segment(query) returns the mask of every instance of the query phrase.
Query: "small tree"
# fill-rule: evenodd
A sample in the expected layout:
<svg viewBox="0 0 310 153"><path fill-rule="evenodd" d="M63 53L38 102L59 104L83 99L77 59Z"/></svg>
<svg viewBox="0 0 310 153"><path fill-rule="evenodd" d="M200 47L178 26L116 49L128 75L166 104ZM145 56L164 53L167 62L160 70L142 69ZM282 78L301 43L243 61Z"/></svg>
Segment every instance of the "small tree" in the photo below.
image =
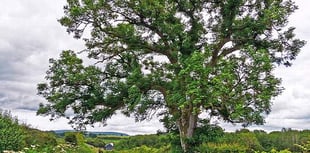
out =
<svg viewBox="0 0 310 153"><path fill-rule="evenodd" d="M23 145L24 139L23 135L23 131L21 127L19 126L17 118L12 117L11 113L8 111L4 111L0 110L0 152L2 152L5 150L12 150L17 151L21 149Z"/></svg>
<svg viewBox="0 0 310 153"><path fill-rule="evenodd" d="M97 65L85 66L73 51L64 51L59 60L51 59L51 65L46 77L48 83L38 84L38 93L47 99L48 104L41 104L37 114L49 114L53 118L66 115L65 111L70 107L75 114L70 123L80 126L97 122L102 122L111 117L118 109L127 116L134 115L138 121L149 119L156 110L165 110L158 114L165 116L178 128L182 147L185 152L189 152L186 140L192 138L201 113L206 112L210 117L217 117L225 121L233 123L242 123L246 126L252 124L264 124L263 113L270 113L271 99L281 93L280 79L275 77L272 72L277 64L291 66L291 61L295 59L305 42L295 38L293 27L287 29L288 17L297 8L291 0L156 0L149 1L145 0L116 0L112 1L104 0L67 0L67 4L64 8L65 16L59 20L69 33L73 33L75 38L81 38L85 30L90 31L90 37L85 39L88 57L97 61Z"/></svg>
<svg viewBox="0 0 310 153"><path fill-rule="evenodd" d="M66 142L74 145L83 144L85 140L84 139L84 135L78 132L66 132L64 136L64 139Z"/></svg>

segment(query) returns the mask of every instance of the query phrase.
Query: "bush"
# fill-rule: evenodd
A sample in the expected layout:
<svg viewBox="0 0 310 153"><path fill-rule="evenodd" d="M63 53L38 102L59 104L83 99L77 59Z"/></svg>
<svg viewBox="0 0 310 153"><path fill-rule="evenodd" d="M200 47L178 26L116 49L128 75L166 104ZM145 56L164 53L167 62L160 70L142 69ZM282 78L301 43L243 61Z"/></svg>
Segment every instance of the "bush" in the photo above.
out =
<svg viewBox="0 0 310 153"><path fill-rule="evenodd" d="M40 131L36 129L32 129L28 127L25 126L24 128L25 132L25 143L27 147L31 146L32 145L38 145L43 147L44 146L55 146L57 145L56 136L51 132L46 132Z"/></svg>
<svg viewBox="0 0 310 153"><path fill-rule="evenodd" d="M238 132L236 133L226 133L218 142L221 144L238 144L239 146L243 146L247 148L246 152L250 153L256 151L262 151L263 149L263 148L256 137L254 133L248 132Z"/></svg>
<svg viewBox="0 0 310 153"><path fill-rule="evenodd" d="M66 132L65 135L64 140L68 143L73 145L77 145L77 141L78 143L76 135L74 132Z"/></svg>
<svg viewBox="0 0 310 153"><path fill-rule="evenodd" d="M229 144L225 143L218 144L214 143L205 143L201 145L197 149L198 152L211 153L247 153L248 148L239 144L233 143Z"/></svg>
<svg viewBox="0 0 310 153"><path fill-rule="evenodd" d="M276 149L272 149L268 152L264 152L266 151L260 152L254 152L257 153L292 153L292 152L286 149L285 150L277 151Z"/></svg>
<svg viewBox="0 0 310 153"><path fill-rule="evenodd" d="M221 138L223 137L224 133L223 129L220 127L216 125L210 125L208 120L201 120L198 125L199 125L196 129L192 138L187 140L191 147L190 148L192 151L189 152L194 152L195 148L199 146L204 142L216 142Z"/></svg>
<svg viewBox="0 0 310 153"><path fill-rule="evenodd" d="M106 144L105 143L101 138L90 138L92 139L87 139L86 143L95 147L102 148L104 148Z"/></svg>
<svg viewBox="0 0 310 153"><path fill-rule="evenodd" d="M3 150L12 150L16 151L20 150L23 146L24 137L23 136L23 131L19 125L18 122L17 118L12 117L10 112L8 111L1 111L0 109L0 152L3 152Z"/></svg>
<svg viewBox="0 0 310 153"><path fill-rule="evenodd" d="M299 144L295 144L295 146L296 146L301 150L303 151L301 152L310 152L310 141L305 142L307 143Z"/></svg>
<svg viewBox="0 0 310 153"><path fill-rule="evenodd" d="M111 151L111 153L170 153L169 149L170 150L169 146L164 146L158 149L159 148L146 147L148 146L143 145L142 146L126 150L116 151Z"/></svg>
<svg viewBox="0 0 310 153"><path fill-rule="evenodd" d="M119 141L115 147L116 150L129 149L130 149L142 146L142 145L153 148L159 148L168 144L169 142L167 136L163 135L136 135L138 136L133 136L126 139L123 139Z"/></svg>

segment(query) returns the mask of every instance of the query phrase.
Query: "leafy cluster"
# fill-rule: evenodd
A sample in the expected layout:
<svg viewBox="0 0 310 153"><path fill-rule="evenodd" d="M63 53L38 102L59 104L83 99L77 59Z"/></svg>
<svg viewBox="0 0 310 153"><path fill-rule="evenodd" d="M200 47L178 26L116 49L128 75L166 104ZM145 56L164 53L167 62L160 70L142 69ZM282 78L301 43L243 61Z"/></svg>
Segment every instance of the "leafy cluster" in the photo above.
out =
<svg viewBox="0 0 310 153"><path fill-rule="evenodd" d="M13 117L9 111L0 111L0 152L2 152L5 150L12 150L16 151L20 150L23 145L24 133L24 132L19 126L17 118Z"/></svg>

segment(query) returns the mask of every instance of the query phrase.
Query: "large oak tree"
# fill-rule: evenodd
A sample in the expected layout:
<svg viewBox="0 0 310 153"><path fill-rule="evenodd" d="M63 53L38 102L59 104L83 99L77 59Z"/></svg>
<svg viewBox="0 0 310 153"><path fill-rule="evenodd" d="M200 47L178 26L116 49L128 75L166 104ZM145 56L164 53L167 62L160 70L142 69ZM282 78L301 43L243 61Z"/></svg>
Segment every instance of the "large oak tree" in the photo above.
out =
<svg viewBox="0 0 310 153"><path fill-rule="evenodd" d="M37 114L51 115L52 119L66 116L67 109L74 112L73 117L69 117L71 123L80 127L97 122L104 122L119 110L126 115L135 117L138 121L148 119L154 114L162 115L178 127L183 150L187 153L189 148L186 139L193 137L201 113L206 113L208 119L215 117L224 121L246 125L264 123L264 115L270 112L272 98L281 94L280 79L274 76L273 71L277 65L290 66L305 42L295 38L293 27L287 27L289 15L294 12L297 8L291 0L68 0L64 10L65 15L58 21L76 38L83 38L89 58L95 60L96 64L86 66L74 51L64 51L59 59L50 59L51 64L46 77L47 83L38 84L38 93L47 99L47 103L41 104Z"/></svg>

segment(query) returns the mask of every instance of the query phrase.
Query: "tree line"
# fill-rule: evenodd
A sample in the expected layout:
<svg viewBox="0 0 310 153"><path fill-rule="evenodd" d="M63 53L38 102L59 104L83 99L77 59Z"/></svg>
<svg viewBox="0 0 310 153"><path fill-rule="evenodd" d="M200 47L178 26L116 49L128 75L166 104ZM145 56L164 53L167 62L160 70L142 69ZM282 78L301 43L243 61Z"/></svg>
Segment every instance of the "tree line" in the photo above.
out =
<svg viewBox="0 0 310 153"><path fill-rule="evenodd" d="M91 136L81 132L67 132L62 135L58 135L52 132L42 131L35 129L29 127L31 125L19 124L17 118L12 116L7 110L0 113L0 153L5 150L22 151L26 153L37 153L41 152L54 153L62 151L70 152L74 153L85 152L93 153L104 152L104 146L109 143L113 142L115 145L113 152L123 153L137 153L141 152L160 153L178 153L183 151L180 141L179 142L180 136L177 130L171 130L167 133L159 132L157 134L130 136L101 136L103 135ZM187 152L216 153L293 153L310 152L310 130L295 130L288 128L284 128L280 131L266 132L262 130L256 130L252 131L245 129L238 130L235 132L225 132L221 127L214 125L210 125L206 126L201 126L200 129L197 129L192 139L188 140L188 144L192 145Z"/></svg>

